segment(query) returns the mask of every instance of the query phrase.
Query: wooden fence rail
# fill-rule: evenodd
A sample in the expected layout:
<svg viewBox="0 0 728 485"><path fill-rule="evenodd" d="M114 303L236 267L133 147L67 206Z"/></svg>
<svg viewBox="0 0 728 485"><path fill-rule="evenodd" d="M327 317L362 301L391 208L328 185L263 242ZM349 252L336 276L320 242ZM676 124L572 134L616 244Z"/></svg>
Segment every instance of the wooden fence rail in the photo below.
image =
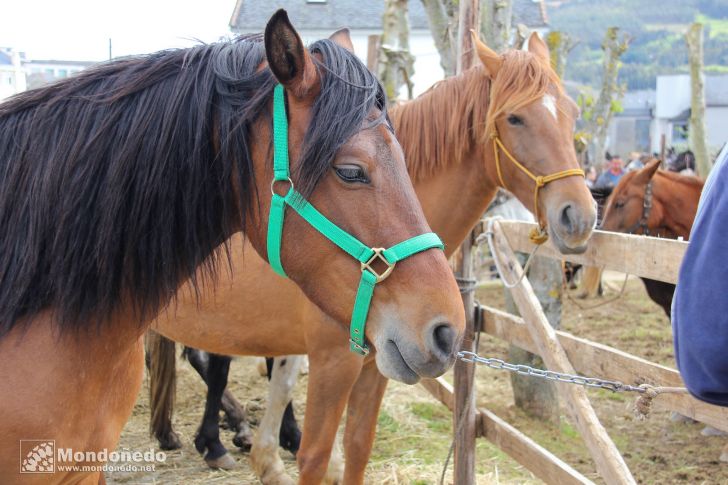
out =
<svg viewBox="0 0 728 485"><path fill-rule="evenodd" d="M676 283L679 267L688 243L683 241L601 231L595 230L584 254L562 255L549 240L539 250L538 255L573 262L589 266L594 266L670 283ZM535 245L529 241L528 233L536 224L524 222L503 220L499 222L511 248L515 251L530 253Z"/></svg>
<svg viewBox="0 0 728 485"><path fill-rule="evenodd" d="M493 443L540 479L548 483L555 483L568 485L577 484L581 485L593 483L562 460L541 446L517 429L490 411L479 407L476 412L476 429L478 437L483 437ZM453 412L454 406L454 394L452 386L441 377L437 379L423 379L420 384L438 400Z"/></svg>
<svg viewBox="0 0 728 485"><path fill-rule="evenodd" d="M575 370L580 374L605 379L622 381L627 384L638 385L644 383L661 386L674 387L685 387L678 372L674 369L654 363L611 347L574 336L566 332L557 331L558 338ZM480 306L475 310L480 312L480 316L483 323L483 331L531 352L539 353L533 342L523 319L496 309L485 306ZM663 394L654 400L655 407L674 411L728 432L728 409L699 401L691 396L683 394Z"/></svg>
<svg viewBox="0 0 728 485"><path fill-rule="evenodd" d="M523 279L512 291L522 318L485 306L474 307L482 326L480 330L507 341L533 353L541 355L550 370L575 373L633 384L647 383L658 386L680 387L684 385L677 371L607 346L574 336L565 332L557 332L549 327L527 279ZM676 283L681 262L687 247L687 242L599 231L595 231L584 254L562 255L549 241L539 249L539 255L631 274L670 283ZM590 480L488 410L477 408L468 416L471 421L475 413L476 433L494 443L539 478L549 483L592 483ZM635 483L629 470L593 412L583 388L559 384L566 408L574 419L593 457L600 475L608 483ZM531 253L533 246L527 235L535 224L515 221L498 221L492 228L497 251L493 258L498 258L508 280L515 281L522 271L512 251ZM703 403L685 394L662 394L655 401L655 407L672 410L728 432L728 409ZM423 380L422 385L451 411L455 409L456 395L465 396L475 392L472 384L456 386L456 391L443 378ZM474 457L474 443L461 444L461 450L470 445L469 455ZM482 233L485 223L475 228L475 234Z"/></svg>

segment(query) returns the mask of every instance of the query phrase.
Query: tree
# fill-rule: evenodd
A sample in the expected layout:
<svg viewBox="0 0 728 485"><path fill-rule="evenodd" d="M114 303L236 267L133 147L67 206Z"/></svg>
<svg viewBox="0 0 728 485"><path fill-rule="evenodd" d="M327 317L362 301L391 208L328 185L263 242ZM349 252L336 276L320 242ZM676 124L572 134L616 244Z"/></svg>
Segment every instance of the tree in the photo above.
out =
<svg viewBox="0 0 728 485"><path fill-rule="evenodd" d="M407 0L385 0L385 7L383 17L383 31L380 41L378 72L378 76L384 87L388 99L396 99L402 86L406 85L408 92L408 97L412 99L412 76L414 72L414 57L409 51L409 29Z"/></svg>
<svg viewBox="0 0 728 485"><path fill-rule="evenodd" d="M481 30L486 44L496 52L501 53L509 47L511 32L512 4L512 0L482 0L480 20Z"/></svg>
<svg viewBox="0 0 728 485"><path fill-rule="evenodd" d="M458 8L456 0L421 0L428 16L429 25L431 33L440 57L440 63L446 77L454 75L456 70L457 62L457 56L456 47L458 24Z"/></svg>
<svg viewBox="0 0 728 485"><path fill-rule="evenodd" d="M628 48L631 38L626 34L620 36L619 27L609 27L601 47L604 52L603 64L602 85L596 101L591 107L591 113L588 120L584 115L586 131L591 135L592 155L592 162L597 163L603 162L605 153L607 129L613 113L620 111L619 99L624 91L624 86L619 85L617 81L619 70L621 66L620 58Z"/></svg>
<svg viewBox="0 0 728 485"><path fill-rule="evenodd" d="M545 40L548 46L551 59L551 63L553 68L561 79L563 79L566 67L567 58L570 51L578 44L572 40L568 34L555 30L548 33Z"/></svg>
<svg viewBox="0 0 728 485"><path fill-rule="evenodd" d="M702 177L707 177L711 167L706 138L705 113L705 100L703 72L703 25L699 23L693 23L685 35L688 51L691 81L691 109L689 133L689 145L695 156L697 174Z"/></svg>

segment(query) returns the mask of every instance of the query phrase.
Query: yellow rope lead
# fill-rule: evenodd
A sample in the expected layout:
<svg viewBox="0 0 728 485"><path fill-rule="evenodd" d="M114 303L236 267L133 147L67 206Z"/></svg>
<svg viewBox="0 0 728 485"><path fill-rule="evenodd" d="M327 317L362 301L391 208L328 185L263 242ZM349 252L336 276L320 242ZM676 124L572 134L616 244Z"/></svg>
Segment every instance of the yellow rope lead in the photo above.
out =
<svg viewBox="0 0 728 485"><path fill-rule="evenodd" d="M572 176L585 176L584 172L581 168L568 169L544 176L539 176L535 175L519 162L515 158L506 148L501 141L496 132L490 135L493 140L493 147L497 173L500 184L503 188L508 190L503 178L500 163L500 151L502 151L511 162L531 179L535 182L534 199L534 214L539 227L531 231L529 235L530 240L535 244L539 245L544 243L549 238L545 228L541 223L538 199L540 188L553 181Z"/></svg>

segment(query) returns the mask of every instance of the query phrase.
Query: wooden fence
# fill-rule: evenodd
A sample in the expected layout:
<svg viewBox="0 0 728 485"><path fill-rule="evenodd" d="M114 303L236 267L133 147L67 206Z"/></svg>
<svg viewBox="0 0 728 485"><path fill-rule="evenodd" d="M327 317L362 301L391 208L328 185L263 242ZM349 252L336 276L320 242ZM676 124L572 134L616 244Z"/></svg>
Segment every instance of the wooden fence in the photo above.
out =
<svg viewBox="0 0 728 485"><path fill-rule="evenodd" d="M548 369L560 372L575 373L636 385L647 383L655 386L680 387L684 385L677 371L616 349L550 328L527 277L511 291L522 318L485 306L474 307L474 317L467 320L482 322L480 330L541 356ZM484 437L495 444L540 479L553 484L593 483L580 473L488 410L475 407L475 390L472 380L456 379L455 389L442 378L423 380L422 385L454 413L454 430L461 430L457 437L455 479L457 485L472 483L474 470L463 471L463 467L474 467L475 437ZM631 274L676 284L678 270L687 246L686 242L623 234L595 231L585 253L577 255L562 255L549 241L539 249L539 255ZM600 476L609 484L636 483L627 466L593 411L584 388L558 382L557 387L567 411L576 425L590 452ZM498 259L508 281L516 281L523 271L513 251L530 253L534 247L527 235L534 224L514 221L498 221L491 226L496 250L493 257ZM701 402L686 394L662 394L655 401L654 408L671 410L728 432L728 409ZM462 433L461 418L475 429L470 433ZM457 406L456 402L469 402L471 406ZM483 232L481 223L475 232Z"/></svg>

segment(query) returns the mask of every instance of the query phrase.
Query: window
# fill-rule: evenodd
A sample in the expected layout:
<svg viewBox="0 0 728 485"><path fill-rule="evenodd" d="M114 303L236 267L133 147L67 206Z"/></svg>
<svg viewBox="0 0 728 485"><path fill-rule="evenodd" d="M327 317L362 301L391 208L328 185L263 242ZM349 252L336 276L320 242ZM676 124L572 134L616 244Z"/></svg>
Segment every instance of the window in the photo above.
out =
<svg viewBox="0 0 728 485"><path fill-rule="evenodd" d="M66 69L59 69L58 72L58 77L64 78L68 76L68 70Z"/></svg>
<svg viewBox="0 0 728 485"><path fill-rule="evenodd" d="M672 131L672 143L684 143L688 141L688 123L684 121L673 122Z"/></svg>

